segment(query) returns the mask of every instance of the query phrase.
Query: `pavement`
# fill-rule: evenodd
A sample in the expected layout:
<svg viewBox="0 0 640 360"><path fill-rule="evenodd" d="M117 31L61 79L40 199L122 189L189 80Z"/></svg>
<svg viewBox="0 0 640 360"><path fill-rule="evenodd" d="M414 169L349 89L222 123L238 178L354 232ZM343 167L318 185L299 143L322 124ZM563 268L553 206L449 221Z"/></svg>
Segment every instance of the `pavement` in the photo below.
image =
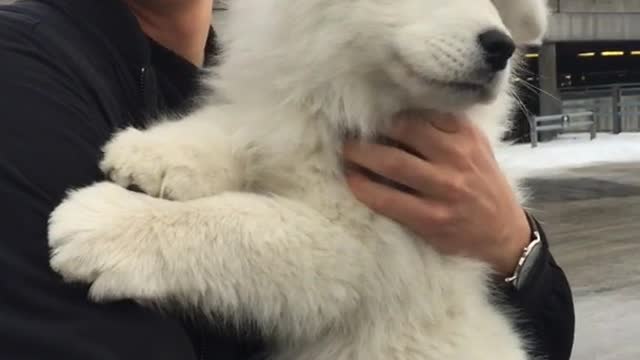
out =
<svg viewBox="0 0 640 360"><path fill-rule="evenodd" d="M533 199L530 204L536 216L542 220L550 241L553 254L568 276L574 293L576 308L576 340L572 360L640 360L640 163L625 163L592 166L558 172L546 177L529 179L528 184L533 191Z"/></svg>

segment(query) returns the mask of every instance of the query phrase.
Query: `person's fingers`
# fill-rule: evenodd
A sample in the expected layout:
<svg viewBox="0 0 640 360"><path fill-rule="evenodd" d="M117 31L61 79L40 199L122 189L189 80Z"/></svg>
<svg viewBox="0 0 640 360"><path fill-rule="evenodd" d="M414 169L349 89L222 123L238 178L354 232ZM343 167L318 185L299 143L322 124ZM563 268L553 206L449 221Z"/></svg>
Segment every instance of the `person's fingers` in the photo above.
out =
<svg viewBox="0 0 640 360"><path fill-rule="evenodd" d="M468 120L452 114L445 114L433 117L428 120L431 125L436 129L442 132L449 134L458 134L467 130L470 123Z"/></svg>
<svg viewBox="0 0 640 360"><path fill-rule="evenodd" d="M441 115L433 118L396 118L393 127L387 135L394 142L399 143L417 153L421 157L436 165L442 164L447 166L458 167L468 165L469 159L478 148L477 143L482 142L482 135L471 122L450 116ZM447 132L455 128L457 132ZM455 125L447 125L447 123L455 123ZM442 132L441 127L448 130Z"/></svg>
<svg viewBox="0 0 640 360"><path fill-rule="evenodd" d="M452 214L447 207L436 202L423 199L375 182L363 175L357 172L349 172L347 175L347 181L355 197L369 208L378 213L395 221L419 232L421 236L425 236L434 235L428 233L429 229L435 230L449 224Z"/></svg>
<svg viewBox="0 0 640 360"><path fill-rule="evenodd" d="M428 162L414 155L395 147L376 144L360 143L347 143L344 149L344 156L347 161L383 177L405 186L425 196L434 196L450 190L447 187L451 180L443 170L438 171L436 167Z"/></svg>
<svg viewBox="0 0 640 360"><path fill-rule="evenodd" d="M460 142L456 140L456 136L466 125L451 115L441 114L421 113L415 112L404 112L397 115L394 119L394 124L391 130L386 134L390 139L414 150L423 157L428 159L449 157L451 152Z"/></svg>

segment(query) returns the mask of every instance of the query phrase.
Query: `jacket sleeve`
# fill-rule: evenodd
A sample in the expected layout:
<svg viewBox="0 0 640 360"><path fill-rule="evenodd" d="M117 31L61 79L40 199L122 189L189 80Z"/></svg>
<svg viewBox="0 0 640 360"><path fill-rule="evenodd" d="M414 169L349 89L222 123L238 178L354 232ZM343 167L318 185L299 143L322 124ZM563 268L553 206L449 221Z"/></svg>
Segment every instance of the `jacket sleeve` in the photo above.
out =
<svg viewBox="0 0 640 360"><path fill-rule="evenodd" d="M90 302L87 298L86 289L63 283L48 267L47 222L49 214L70 188L89 184L101 178L97 164L101 154L100 148L112 131L95 93L78 75L83 69L70 67L71 61L47 50L48 43L34 34L37 22L22 14L13 13L3 8L0 12L0 223L3 229L0 238L0 346L3 359L42 359L44 355L50 360L99 359L195 359L190 343L178 323L129 303L102 305ZM86 56L81 51L76 56Z"/></svg>
<svg viewBox="0 0 640 360"><path fill-rule="evenodd" d="M532 344L534 354L549 360L570 360L574 341L575 319L573 298L569 283L563 271L557 264L550 251L546 236L539 223L538 223L543 243L543 251L537 260L530 278L518 291L511 287L506 289L506 294L511 305L515 307L520 315L519 327L522 332L528 335L528 339Z"/></svg>

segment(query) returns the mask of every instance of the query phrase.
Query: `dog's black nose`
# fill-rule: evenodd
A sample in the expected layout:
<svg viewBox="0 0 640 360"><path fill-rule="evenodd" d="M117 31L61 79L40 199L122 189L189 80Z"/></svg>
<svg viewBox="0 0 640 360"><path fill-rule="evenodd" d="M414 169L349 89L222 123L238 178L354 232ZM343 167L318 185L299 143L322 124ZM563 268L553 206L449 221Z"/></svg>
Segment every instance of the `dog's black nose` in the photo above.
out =
<svg viewBox="0 0 640 360"><path fill-rule="evenodd" d="M516 47L512 39L504 32L497 30L490 30L480 34L478 37L478 41L484 52L484 58L492 71L497 72L505 69L509 60L514 54Z"/></svg>

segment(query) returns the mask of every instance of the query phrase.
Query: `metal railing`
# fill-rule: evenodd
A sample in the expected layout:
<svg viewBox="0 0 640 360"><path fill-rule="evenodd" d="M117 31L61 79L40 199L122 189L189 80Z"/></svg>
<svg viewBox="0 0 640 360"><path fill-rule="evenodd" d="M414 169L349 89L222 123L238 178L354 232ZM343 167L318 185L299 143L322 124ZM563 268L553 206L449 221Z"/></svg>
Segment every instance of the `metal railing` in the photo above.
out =
<svg viewBox="0 0 640 360"><path fill-rule="evenodd" d="M579 112L567 114L562 114L542 116L534 116L529 118L530 126L530 130L531 146L534 148L538 146L538 136L540 132L549 131L562 131L575 128L588 126L591 140L596 139L598 124L594 113L589 111L590 112Z"/></svg>
<svg viewBox="0 0 640 360"><path fill-rule="evenodd" d="M594 111L598 125L598 131L609 131L615 134L631 131L634 132L640 131L640 83L622 83L618 84L564 88L560 90L563 112L571 112Z"/></svg>

